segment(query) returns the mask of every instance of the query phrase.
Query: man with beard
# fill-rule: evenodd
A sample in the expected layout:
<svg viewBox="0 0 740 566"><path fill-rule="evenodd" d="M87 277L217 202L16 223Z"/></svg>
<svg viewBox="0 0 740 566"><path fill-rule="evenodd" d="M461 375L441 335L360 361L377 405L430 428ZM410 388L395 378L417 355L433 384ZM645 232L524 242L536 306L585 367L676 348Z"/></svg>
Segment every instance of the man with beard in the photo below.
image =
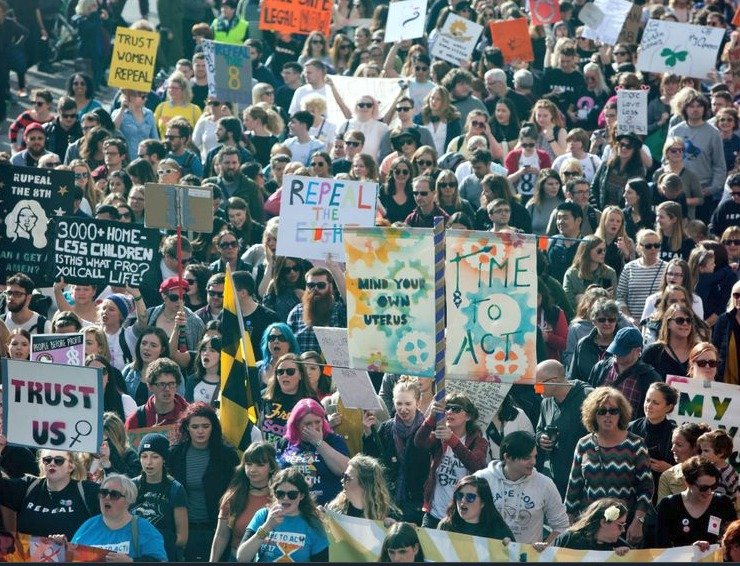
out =
<svg viewBox="0 0 740 566"><path fill-rule="evenodd" d="M7 313L1 319L5 324L9 331L19 328L27 330L30 334L47 334L51 332L51 322L30 308L31 299L34 288L34 284L30 277L22 273L18 273L7 279L5 293Z"/></svg>
<svg viewBox="0 0 740 566"><path fill-rule="evenodd" d="M232 277L237 298L239 302L245 328L249 333L253 348L256 362L262 359L261 341L266 328L273 323L280 322L275 312L263 306L255 301L257 291L254 277L247 271L234 271Z"/></svg>
<svg viewBox="0 0 740 566"><path fill-rule="evenodd" d="M336 300L334 296L334 278L328 269L321 267L314 267L306 273L306 289L302 297L302 302L294 307L289 313L287 323L296 336L301 351L304 352L312 350L320 353L321 349L313 328L314 326L347 327L346 305L340 300Z"/></svg>
<svg viewBox="0 0 740 566"><path fill-rule="evenodd" d="M33 122L27 126L24 132L24 137L26 148L12 156L10 163L15 166L38 167L38 161L41 156L52 153L45 149L46 139L46 135L43 127L40 123Z"/></svg>
<svg viewBox="0 0 740 566"><path fill-rule="evenodd" d="M223 309L223 300L225 277L225 273L216 273L210 277L206 286L208 301L206 305L196 311L195 314L206 324L212 320L214 320L220 316Z"/></svg>
<svg viewBox="0 0 740 566"><path fill-rule="evenodd" d="M238 117L226 116L219 119L217 123L217 128L215 133L218 144L211 149L206 156L205 169L205 175L214 175L213 162L215 157L222 148L226 147L236 148L239 153L240 163L243 164L254 160L253 155L244 146L242 142L243 131L241 122Z"/></svg>
<svg viewBox="0 0 740 566"><path fill-rule="evenodd" d="M170 121L167 125L165 137L165 144L168 151L167 157L176 161L181 168L183 175L193 174L202 178L204 169L199 155L187 149L187 145L190 139L192 132L192 128L185 118L177 118Z"/></svg>
<svg viewBox="0 0 740 566"><path fill-rule="evenodd" d="M225 211L229 198L236 196L241 198L248 203L251 218L257 222L262 222L264 218L264 199L262 193L256 183L240 172L241 162L237 148L228 146L221 149L216 155L215 160L220 166L220 175L204 179L201 184L212 183L220 188L223 194L223 198L220 208Z"/></svg>

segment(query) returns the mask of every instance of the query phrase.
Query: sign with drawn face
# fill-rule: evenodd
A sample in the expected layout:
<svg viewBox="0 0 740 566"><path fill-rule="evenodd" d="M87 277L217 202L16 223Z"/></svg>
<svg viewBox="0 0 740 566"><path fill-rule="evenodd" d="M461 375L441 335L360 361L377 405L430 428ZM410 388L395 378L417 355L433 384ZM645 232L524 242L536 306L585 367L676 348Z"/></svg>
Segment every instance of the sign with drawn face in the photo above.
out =
<svg viewBox="0 0 740 566"><path fill-rule="evenodd" d="M50 251L50 219L71 214L73 209L74 174L70 171L61 171L5 165L0 167L0 251L0 282L4 282L9 276L21 272L32 278L37 286L49 286L51 282L51 274L47 268Z"/></svg>

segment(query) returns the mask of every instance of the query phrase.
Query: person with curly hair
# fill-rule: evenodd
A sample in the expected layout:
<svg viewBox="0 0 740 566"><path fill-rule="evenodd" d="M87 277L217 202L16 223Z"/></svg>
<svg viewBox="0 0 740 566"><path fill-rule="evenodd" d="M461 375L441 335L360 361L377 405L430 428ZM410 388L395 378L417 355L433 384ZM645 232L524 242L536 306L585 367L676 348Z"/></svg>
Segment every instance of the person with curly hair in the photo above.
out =
<svg viewBox="0 0 740 566"><path fill-rule="evenodd" d="M573 523L569 529L559 535L552 543L553 547L587 550L613 551L619 556L623 556L630 549L622 537L627 525L627 509L619 499L611 498L604 498L595 501L586 508L577 521Z"/></svg>

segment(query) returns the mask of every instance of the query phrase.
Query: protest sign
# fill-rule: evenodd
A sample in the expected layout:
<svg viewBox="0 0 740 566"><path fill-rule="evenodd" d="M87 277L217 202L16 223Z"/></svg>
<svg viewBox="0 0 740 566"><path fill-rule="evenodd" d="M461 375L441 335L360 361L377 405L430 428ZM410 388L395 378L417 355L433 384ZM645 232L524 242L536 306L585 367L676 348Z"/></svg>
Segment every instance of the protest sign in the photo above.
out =
<svg viewBox="0 0 740 566"><path fill-rule="evenodd" d="M639 32L642 26L642 6L634 4L632 5L619 34L617 43L637 44Z"/></svg>
<svg viewBox="0 0 740 566"><path fill-rule="evenodd" d="M116 33L113 49L108 80L108 86L124 89L130 89L147 93L151 90L155 72L155 65L160 34L156 32L118 27Z"/></svg>
<svg viewBox="0 0 740 566"><path fill-rule="evenodd" d="M161 434L167 437L171 445L174 445L178 439L178 428L176 424L166 425L150 427L139 428L131 430L127 430L126 434L129 442L134 449L137 449L143 438L148 434Z"/></svg>
<svg viewBox="0 0 740 566"><path fill-rule="evenodd" d="M599 23L595 25L597 20L587 24L583 32L583 37L600 41L605 44L612 45L616 44L621 31L633 4L627 0L595 0L593 6L599 10L603 15Z"/></svg>
<svg viewBox="0 0 740 566"><path fill-rule="evenodd" d="M26 562L41 563L70 563L93 562L105 562L105 556L109 553L108 549L76 544L65 544L49 537L34 536L23 533L0 532L0 562L7 562L22 563Z"/></svg>
<svg viewBox="0 0 740 566"><path fill-rule="evenodd" d="M385 43L394 43L400 41L418 38L423 36L426 18L427 0L401 0L388 3L388 11L384 39Z"/></svg>
<svg viewBox="0 0 740 566"><path fill-rule="evenodd" d="M669 72L684 76L705 79L714 69L716 60L725 33L724 29L705 26L700 26L663 20L650 19L645 28L638 53L637 70L658 73Z"/></svg>
<svg viewBox="0 0 740 566"><path fill-rule="evenodd" d="M61 277L68 283L78 283L88 285L97 285L100 289L107 285L140 287L144 276L150 269L158 267L159 259L158 251L160 236L158 231L134 224L77 217L65 217L57 222L53 247L54 280L58 281Z"/></svg>
<svg viewBox="0 0 740 566"><path fill-rule="evenodd" d="M347 369L349 364L349 354L347 340L347 332L345 328L322 327L313 327L323 354L328 363L332 365L332 381L341 395L342 404L347 408L374 410L385 410L377 395L367 372L362 370L352 369Z"/></svg>
<svg viewBox="0 0 740 566"><path fill-rule="evenodd" d="M727 384L719 382L706 382L702 380L668 375L666 382L679 391L679 400L677 405L668 417L680 425L689 422L698 423L706 423L714 429L719 428L724 429L733 440L734 450L729 462L740 472L740 435L738 431L740 427L740 389L737 385Z"/></svg>
<svg viewBox="0 0 740 566"><path fill-rule="evenodd" d="M447 16L443 25L436 35L430 53L434 57L450 62L454 65L458 65L463 61L470 60L473 51L483 30L483 26L450 12Z"/></svg>
<svg viewBox="0 0 740 566"><path fill-rule="evenodd" d="M740 26L740 7L739 5L734 15L731 23L735 26Z"/></svg>
<svg viewBox="0 0 740 566"><path fill-rule="evenodd" d="M332 260L343 262L345 258L343 242L343 231L346 226L374 226L378 184L373 182L341 180L326 178L316 178L290 175L283 178L280 214L280 226L276 254L307 259L327 259L330 255Z"/></svg>
<svg viewBox="0 0 740 566"><path fill-rule="evenodd" d="M346 273L349 353L351 367L378 371L427 377L434 377L434 313L435 309L433 268L434 260L433 232L428 229L348 228L343 235L347 262Z"/></svg>
<svg viewBox="0 0 740 566"><path fill-rule="evenodd" d="M333 3L329 0L315 0L308 2L304 0L262 0L261 5L259 29L278 33L306 35L313 31L321 31L326 37L330 37L330 30L333 11ZM358 23L353 21L353 25L359 25Z"/></svg>
<svg viewBox="0 0 740 566"><path fill-rule="evenodd" d="M649 89L637 90L619 89L617 92L617 135L628 133L633 133L641 135L647 135L647 117L648 95Z"/></svg>
<svg viewBox="0 0 740 566"><path fill-rule="evenodd" d="M247 46L230 44L205 39L201 44L206 63L207 79L209 96L216 100L248 105L252 104L252 68L249 50Z"/></svg>
<svg viewBox="0 0 740 566"><path fill-rule="evenodd" d="M530 0L529 4L531 19L533 25L546 25L555 23L561 20L559 4L556 0Z"/></svg>
<svg viewBox="0 0 740 566"><path fill-rule="evenodd" d="M478 232L463 230L447 230L446 235L446 294L447 316L446 365L448 377L481 381L534 382L536 362L537 280L535 239L519 234Z"/></svg>
<svg viewBox="0 0 740 566"><path fill-rule="evenodd" d="M603 21L605 16L602 10L593 2L589 2L583 6L579 12L578 18L588 27L595 29L599 27Z"/></svg>
<svg viewBox="0 0 740 566"><path fill-rule="evenodd" d="M445 389L448 395L455 393L463 394L470 398L473 403L479 411L479 417L476 421L482 431L486 431L493 417L499 409L504 399L508 393L511 387L512 383L498 383L456 380L451 379L446 381Z"/></svg>
<svg viewBox="0 0 740 566"><path fill-rule="evenodd" d="M213 228L213 200L212 191L208 186L204 187L181 185L167 185L152 183L146 183L145 188L145 196L147 204L145 211L145 226L149 228L174 229L178 226L183 230L189 230L210 233Z"/></svg>
<svg viewBox="0 0 740 566"><path fill-rule="evenodd" d="M695 545L660 549L629 550L624 556L617 556L614 551L575 550L549 546L542 550L536 550L532 545L514 542L510 542L505 546L501 540L479 537L436 529L416 527L419 541L426 562L449 563L470 563L539 562L544 563L563 562L574 563L578 562L605 563L614 561L645 564L655 562L722 562L722 552L716 544L703 553ZM344 515L326 510L324 522L329 542L329 563L350 563L377 562L386 536L386 530L382 522Z"/></svg>
<svg viewBox="0 0 740 566"><path fill-rule="evenodd" d="M526 18L517 18L519 19L500 21L491 21L489 24L493 45L501 50L505 62L510 63L516 61L520 61L525 62L534 60L534 54L528 28L528 23Z"/></svg>
<svg viewBox="0 0 740 566"><path fill-rule="evenodd" d="M71 366L21 360L0 359L2 371L4 417L4 430L9 444L25 446L36 449L46 448L55 450L97 453L102 441L103 389L102 384L102 369L80 366Z"/></svg>
<svg viewBox="0 0 740 566"><path fill-rule="evenodd" d="M84 349L84 333L72 333L70 334L35 334L31 335L31 352L30 357L31 361L77 366L83 365L85 356Z"/></svg>
<svg viewBox="0 0 740 566"><path fill-rule="evenodd" d="M339 75L332 75L331 80L341 94L346 105L350 108L354 108L359 99L364 96L370 96L379 101L379 115L383 116L395 102L401 89L401 83L406 82L395 78L354 77ZM340 107L333 96L331 89L327 88L327 120L332 123L338 125L342 124L346 119Z"/></svg>
<svg viewBox="0 0 740 566"><path fill-rule="evenodd" d="M5 282L7 277L19 272L24 273L33 279L37 287L51 286L53 273L48 268L51 251L48 245L50 238L50 219L73 213L73 200L74 176L73 172L5 165L0 165L0 217L2 228L0 232L0 282Z"/></svg>

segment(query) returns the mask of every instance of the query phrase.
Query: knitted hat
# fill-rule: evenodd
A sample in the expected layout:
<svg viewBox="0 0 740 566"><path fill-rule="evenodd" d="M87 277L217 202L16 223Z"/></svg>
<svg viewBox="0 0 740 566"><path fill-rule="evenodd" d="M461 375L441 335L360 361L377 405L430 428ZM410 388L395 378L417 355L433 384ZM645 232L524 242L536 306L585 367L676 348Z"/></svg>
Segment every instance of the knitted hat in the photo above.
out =
<svg viewBox="0 0 740 566"><path fill-rule="evenodd" d="M138 448L138 454L140 457L142 453L146 451L151 451L160 455L166 462L169 452L169 441L167 437L158 433L149 433L142 438Z"/></svg>
<svg viewBox="0 0 740 566"><path fill-rule="evenodd" d="M36 122L32 122L25 127L24 132L24 136L28 136L27 135L34 131L39 131L43 133L45 133L43 126L40 123Z"/></svg>
<svg viewBox="0 0 740 566"><path fill-rule="evenodd" d="M113 302L120 312L122 320L126 320L133 312L135 307L132 299L125 295L121 294L112 294L106 298Z"/></svg>

